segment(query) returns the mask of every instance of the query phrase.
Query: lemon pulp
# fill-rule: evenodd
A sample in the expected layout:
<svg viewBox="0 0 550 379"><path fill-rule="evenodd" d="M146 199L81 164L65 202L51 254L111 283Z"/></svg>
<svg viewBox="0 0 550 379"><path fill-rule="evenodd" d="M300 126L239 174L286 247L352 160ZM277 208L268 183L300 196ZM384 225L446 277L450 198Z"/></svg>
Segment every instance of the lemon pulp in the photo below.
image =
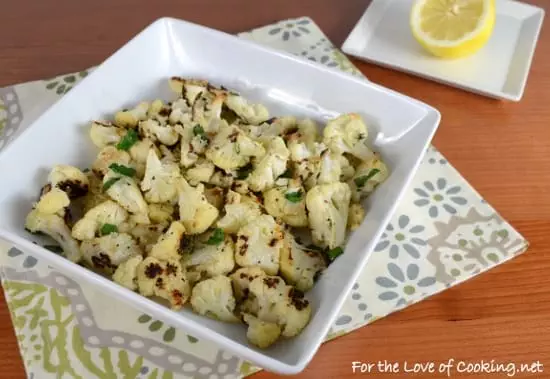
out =
<svg viewBox="0 0 550 379"><path fill-rule="evenodd" d="M486 44L493 31L495 19L495 0L416 0L411 11L410 24L412 32L417 41L430 53L443 58L455 58L467 56L476 52Z"/></svg>

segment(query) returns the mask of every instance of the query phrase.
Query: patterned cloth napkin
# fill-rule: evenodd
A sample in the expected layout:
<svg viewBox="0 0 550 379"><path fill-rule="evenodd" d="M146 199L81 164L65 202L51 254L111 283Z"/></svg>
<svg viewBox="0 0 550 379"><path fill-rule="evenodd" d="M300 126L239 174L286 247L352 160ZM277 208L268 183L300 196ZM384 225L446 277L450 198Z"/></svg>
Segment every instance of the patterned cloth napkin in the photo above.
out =
<svg viewBox="0 0 550 379"><path fill-rule="evenodd" d="M34 257L0 242L0 266L3 286L25 366L30 378L57 378L61 377L90 378L239 378L259 370L241 359L221 350L213 343L197 339L131 307L110 300L108 296L87 285L76 282ZM434 147L430 147L411 186L349 296L326 340L345 334L481 273L525 251L528 245L526 240L495 212ZM35 118L88 74L88 70L41 81L26 83L0 89L0 149L16 137ZM283 21L244 33L239 36L357 75L363 76L338 49L334 47L310 18Z"/></svg>

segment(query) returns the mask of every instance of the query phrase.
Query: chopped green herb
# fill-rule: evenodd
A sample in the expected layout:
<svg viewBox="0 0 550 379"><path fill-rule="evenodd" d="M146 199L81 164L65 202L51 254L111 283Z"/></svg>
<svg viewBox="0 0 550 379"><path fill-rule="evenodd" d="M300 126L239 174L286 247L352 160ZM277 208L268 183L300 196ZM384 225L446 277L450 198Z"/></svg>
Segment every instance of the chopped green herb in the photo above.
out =
<svg viewBox="0 0 550 379"><path fill-rule="evenodd" d="M293 203L297 203L301 201L303 195L301 190L299 190L295 192L290 192L285 194L285 198L289 201Z"/></svg>
<svg viewBox="0 0 550 379"><path fill-rule="evenodd" d="M372 178L381 171L378 169L374 168L366 175L358 177L354 179L355 184L360 188L364 186L368 180Z"/></svg>
<svg viewBox="0 0 550 379"><path fill-rule="evenodd" d="M280 174L280 178L291 178L293 177L293 173L291 168L288 168L281 176Z"/></svg>
<svg viewBox="0 0 550 379"><path fill-rule="evenodd" d="M109 234L118 232L118 228L116 225L110 224L107 223L102 226L100 230L100 233L103 237L103 235L107 235Z"/></svg>
<svg viewBox="0 0 550 379"><path fill-rule="evenodd" d="M193 132L195 136L199 136L202 141L203 142L207 144L208 144L209 140L202 126L198 124L193 127Z"/></svg>
<svg viewBox="0 0 550 379"><path fill-rule="evenodd" d="M63 249L60 246L56 245L44 245L43 247L48 250L52 251L52 252L60 254L63 253Z"/></svg>
<svg viewBox="0 0 550 379"><path fill-rule="evenodd" d="M206 243L209 245L219 245L224 239L224 232L222 229L218 228L216 228Z"/></svg>
<svg viewBox="0 0 550 379"><path fill-rule="evenodd" d="M201 136L205 135L205 132L202 126L198 124L193 127L193 132L195 136Z"/></svg>
<svg viewBox="0 0 550 379"><path fill-rule="evenodd" d="M252 163L248 163L248 164L240 168L237 172L237 179L239 180L243 180L247 178L249 176L253 169L253 167Z"/></svg>
<svg viewBox="0 0 550 379"><path fill-rule="evenodd" d="M128 151L139 139L138 135L135 130L131 129L129 129L125 135L116 146L117 149L120 150Z"/></svg>
<svg viewBox="0 0 550 379"><path fill-rule="evenodd" d="M115 177L108 180L108 181L103 184L103 191L106 191L114 184L119 180L120 180L120 177Z"/></svg>
<svg viewBox="0 0 550 379"><path fill-rule="evenodd" d="M328 251L327 254L328 258L332 261L336 259L337 257L343 253L343 249L341 247L337 247Z"/></svg>
<svg viewBox="0 0 550 379"><path fill-rule="evenodd" d="M123 165L120 165L116 163L112 163L109 167L114 172L125 176L132 177L136 174L136 170L134 168Z"/></svg>

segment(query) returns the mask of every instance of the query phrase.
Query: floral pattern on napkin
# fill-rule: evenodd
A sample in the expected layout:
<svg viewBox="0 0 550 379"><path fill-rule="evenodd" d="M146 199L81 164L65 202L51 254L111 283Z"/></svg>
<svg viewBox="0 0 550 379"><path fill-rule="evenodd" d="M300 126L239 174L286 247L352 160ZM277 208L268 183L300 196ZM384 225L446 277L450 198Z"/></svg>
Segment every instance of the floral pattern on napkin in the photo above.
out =
<svg viewBox="0 0 550 379"><path fill-rule="evenodd" d="M25 366L30 378L135 378L158 379L185 378L240 378L260 369L220 349L213 343L197 339L127 305L110 301L107 295L86 284L80 284L33 257L0 241L0 275ZM527 250L528 242L495 212L434 147L430 147L411 185L340 312L326 340L343 335L481 273ZM0 149L17 137L26 126L91 71L87 70L42 81L26 83L0 89ZM358 76L363 76L342 53L334 47L311 19L303 17L292 20L286 20L244 33L240 36Z"/></svg>

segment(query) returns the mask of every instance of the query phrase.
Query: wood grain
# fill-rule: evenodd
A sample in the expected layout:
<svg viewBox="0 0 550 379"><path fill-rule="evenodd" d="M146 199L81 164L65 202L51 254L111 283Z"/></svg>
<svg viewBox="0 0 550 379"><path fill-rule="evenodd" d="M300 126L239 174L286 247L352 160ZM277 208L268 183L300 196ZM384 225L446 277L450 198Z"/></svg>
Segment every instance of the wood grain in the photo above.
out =
<svg viewBox="0 0 550 379"><path fill-rule="evenodd" d="M351 361L445 362L449 359L472 361L487 360L526 362L541 360L547 372L538 376L519 375L515 377L550 378L550 250L548 245L550 230L550 128L550 31L545 24L541 34L524 98L518 103L496 101L365 63L356 62L359 68L373 81L428 102L441 110L444 119L433 143L488 201L530 241L531 246L527 253L496 269L362 329L324 345L306 370L298 378L352 377ZM178 17L230 32L237 32L285 18L308 15L316 21L333 42L340 45L368 4L367 0L274 0L262 2L247 0L111 1L107 0L81 1L60 0L18 1L0 0L0 86L76 71L99 63L150 22L161 16ZM25 378L6 304L2 296L0 310L0 378ZM440 375L400 375L368 374L370 378L396 377L436 378ZM550 2L546 0L527 1L550 10ZM506 377L501 375L461 375L465 378ZM255 375L257 379L273 378L277 376L266 372Z"/></svg>

